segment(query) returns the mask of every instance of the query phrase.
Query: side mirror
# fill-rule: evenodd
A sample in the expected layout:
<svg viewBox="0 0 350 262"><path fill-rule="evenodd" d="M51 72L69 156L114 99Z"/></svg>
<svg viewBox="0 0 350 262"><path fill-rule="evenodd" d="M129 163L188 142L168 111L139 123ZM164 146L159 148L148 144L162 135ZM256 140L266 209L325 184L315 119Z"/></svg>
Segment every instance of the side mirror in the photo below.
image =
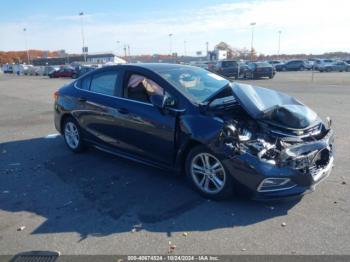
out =
<svg viewBox="0 0 350 262"><path fill-rule="evenodd" d="M152 95L150 98L151 103L158 108L163 109L169 107L174 107L176 103L174 98L171 97L167 95L162 96L160 95Z"/></svg>
<svg viewBox="0 0 350 262"><path fill-rule="evenodd" d="M164 108L164 104L163 103L164 97L159 95L152 95L151 97L150 95L150 100L152 104L156 107L160 109L163 109Z"/></svg>
<svg viewBox="0 0 350 262"><path fill-rule="evenodd" d="M160 110L163 115L163 113L170 114L176 116L176 115L183 114L185 111L185 109L179 109L175 108L176 102L176 101L173 97L166 95L162 96L158 95L152 95L150 98L151 103Z"/></svg>

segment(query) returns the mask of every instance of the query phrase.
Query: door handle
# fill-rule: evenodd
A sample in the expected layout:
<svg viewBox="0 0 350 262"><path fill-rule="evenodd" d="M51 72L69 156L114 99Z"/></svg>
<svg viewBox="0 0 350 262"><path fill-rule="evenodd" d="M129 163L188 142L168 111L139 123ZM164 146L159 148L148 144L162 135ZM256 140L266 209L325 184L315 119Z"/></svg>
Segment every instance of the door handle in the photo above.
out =
<svg viewBox="0 0 350 262"><path fill-rule="evenodd" d="M119 111L118 112L122 114L127 114L130 112L125 108L121 108L117 110Z"/></svg>
<svg viewBox="0 0 350 262"><path fill-rule="evenodd" d="M87 99L83 97L79 97L78 100L80 102L86 102L87 100Z"/></svg>

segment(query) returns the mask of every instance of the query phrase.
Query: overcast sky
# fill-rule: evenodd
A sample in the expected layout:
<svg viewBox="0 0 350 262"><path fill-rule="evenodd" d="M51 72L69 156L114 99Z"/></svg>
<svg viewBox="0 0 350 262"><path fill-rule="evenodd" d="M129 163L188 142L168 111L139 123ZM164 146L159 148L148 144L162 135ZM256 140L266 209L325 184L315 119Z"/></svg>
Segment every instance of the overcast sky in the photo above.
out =
<svg viewBox="0 0 350 262"><path fill-rule="evenodd" d="M92 0L88 1L78 0L33 1L17 0L15 1L2 1L0 8L0 51L25 50L25 39L23 28L27 28L28 47L32 49L53 50L64 49L69 52L80 53L82 43L81 26L79 12L85 12L83 17L86 42L90 52L114 51L118 54L122 53L122 46L126 43L130 45L131 54L140 54L169 53L170 47L170 40L168 35L172 32L172 51L184 54L184 41L186 41L187 54L193 54L197 51L204 51L207 40L211 48L220 41L224 41L236 48L250 48L251 34L250 22L256 22L254 37L254 46L258 53L271 54L276 53L278 48L278 31L281 30L281 53L319 53L337 51L345 51L350 52L350 0L277 0L255 1L193 0L178 0L174 1L162 0Z"/></svg>

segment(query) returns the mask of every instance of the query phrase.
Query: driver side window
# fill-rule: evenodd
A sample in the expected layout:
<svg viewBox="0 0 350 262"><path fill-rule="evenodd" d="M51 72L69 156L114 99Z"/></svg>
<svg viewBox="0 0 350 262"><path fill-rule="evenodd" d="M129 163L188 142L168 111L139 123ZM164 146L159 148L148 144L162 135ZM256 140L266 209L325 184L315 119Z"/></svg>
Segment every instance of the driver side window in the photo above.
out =
<svg viewBox="0 0 350 262"><path fill-rule="evenodd" d="M126 89L125 87L124 93L124 97L129 99L138 101L146 103L151 103L149 98L153 95L159 95L164 96L164 90L162 87L152 80L140 74L131 74L127 82Z"/></svg>

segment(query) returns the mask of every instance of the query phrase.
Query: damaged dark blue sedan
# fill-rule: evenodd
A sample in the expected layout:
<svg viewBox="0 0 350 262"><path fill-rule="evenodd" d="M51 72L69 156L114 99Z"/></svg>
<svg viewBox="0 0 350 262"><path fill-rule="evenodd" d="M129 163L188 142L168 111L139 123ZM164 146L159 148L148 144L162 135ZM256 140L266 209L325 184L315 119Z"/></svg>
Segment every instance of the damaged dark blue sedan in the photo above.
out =
<svg viewBox="0 0 350 262"><path fill-rule="evenodd" d="M238 188L248 188L256 199L269 199L301 195L313 190L316 185L330 174L333 164L333 134L330 118L325 123L310 109L297 100L285 94L268 89L244 84L233 83L215 74L196 67L170 64L132 64L106 67L89 73L58 90L55 94L55 127L63 136L68 148L75 152L82 152L88 145L110 153L150 165L185 173L193 187L204 196L215 199L227 198Z"/></svg>

